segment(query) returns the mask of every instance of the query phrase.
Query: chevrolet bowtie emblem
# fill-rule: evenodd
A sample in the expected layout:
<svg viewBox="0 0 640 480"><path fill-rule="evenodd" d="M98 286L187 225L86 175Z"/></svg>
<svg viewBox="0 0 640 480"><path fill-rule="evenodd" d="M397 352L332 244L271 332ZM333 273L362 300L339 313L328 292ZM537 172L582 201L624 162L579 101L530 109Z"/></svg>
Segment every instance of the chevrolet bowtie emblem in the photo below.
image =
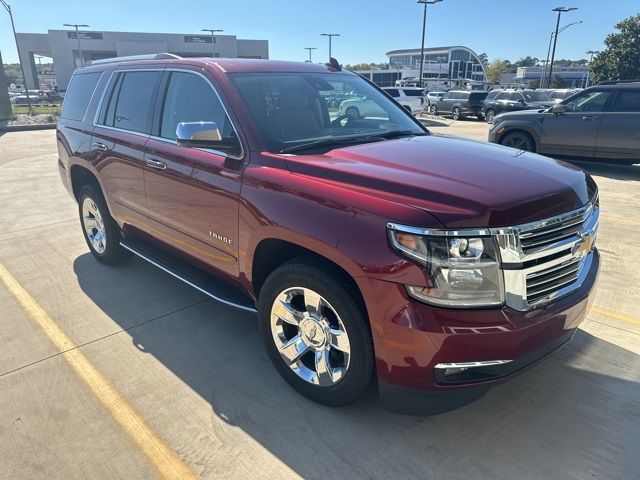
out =
<svg viewBox="0 0 640 480"><path fill-rule="evenodd" d="M574 257L580 258L588 254L592 249L594 245L595 240L595 236L593 232L586 233L578 233L579 239L577 243L573 246L571 251Z"/></svg>

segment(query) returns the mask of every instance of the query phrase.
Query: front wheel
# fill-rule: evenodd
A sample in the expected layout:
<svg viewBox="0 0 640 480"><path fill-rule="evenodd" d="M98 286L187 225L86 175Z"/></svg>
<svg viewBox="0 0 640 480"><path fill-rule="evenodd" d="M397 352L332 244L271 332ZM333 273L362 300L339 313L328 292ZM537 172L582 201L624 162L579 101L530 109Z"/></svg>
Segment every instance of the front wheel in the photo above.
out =
<svg viewBox="0 0 640 480"><path fill-rule="evenodd" d="M280 374L293 388L306 397L319 403L331 406L339 406L352 403L359 399L371 384L374 368L374 357L370 330L364 310L356 299L357 293L352 285L341 273L310 261L294 260L276 269L266 280L259 295L258 312L261 335L271 361Z"/></svg>
<svg viewBox="0 0 640 480"><path fill-rule="evenodd" d="M85 239L90 251L97 260L105 264L116 264L130 258L131 254L120 245L121 236L119 227L110 214L105 200L100 190L92 185L86 185L81 188L79 195L79 215Z"/></svg>
<svg viewBox="0 0 640 480"><path fill-rule="evenodd" d="M533 139L528 133L520 131L516 131L507 134L500 140L500 144L513 148L526 151L533 152L535 151L535 144Z"/></svg>
<svg viewBox="0 0 640 480"><path fill-rule="evenodd" d="M491 109L490 109L486 111L484 115L485 121L490 124L493 123L493 120L495 116L495 111Z"/></svg>

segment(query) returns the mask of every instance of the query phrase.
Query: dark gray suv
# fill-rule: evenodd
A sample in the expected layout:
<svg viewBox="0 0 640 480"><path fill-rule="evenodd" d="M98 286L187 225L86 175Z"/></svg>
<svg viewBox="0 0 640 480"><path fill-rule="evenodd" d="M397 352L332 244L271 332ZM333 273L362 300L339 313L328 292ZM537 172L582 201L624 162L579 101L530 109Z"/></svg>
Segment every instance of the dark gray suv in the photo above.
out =
<svg viewBox="0 0 640 480"><path fill-rule="evenodd" d="M640 80L630 82L607 82L586 89L545 110L509 112L496 116L489 132L489 141L520 149L558 157L569 157L585 160L600 160L616 163L631 164L640 163Z"/></svg>

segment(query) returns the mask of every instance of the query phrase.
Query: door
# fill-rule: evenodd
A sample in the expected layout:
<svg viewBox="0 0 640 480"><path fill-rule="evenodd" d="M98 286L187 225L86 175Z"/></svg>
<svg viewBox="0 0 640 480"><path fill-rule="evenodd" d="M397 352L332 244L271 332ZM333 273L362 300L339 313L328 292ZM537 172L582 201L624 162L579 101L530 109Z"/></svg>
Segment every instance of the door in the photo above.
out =
<svg viewBox="0 0 640 480"><path fill-rule="evenodd" d="M152 118L157 89L162 74L160 70L115 71L112 76L110 84L104 95L93 133L91 148L96 160L95 164L110 202L111 213L120 223L141 228L146 227L147 219L145 215L146 205L144 182L144 147L150 135Z"/></svg>
<svg viewBox="0 0 640 480"><path fill-rule="evenodd" d="M640 163L640 89L626 89L618 91L616 98L612 101L612 106L603 113L597 138L595 157L599 158L618 161Z"/></svg>
<svg viewBox="0 0 640 480"><path fill-rule="evenodd" d="M146 144L145 167L145 180L150 231L153 236L207 264L233 275L238 274L238 202L241 185L242 155L232 158L222 152L178 145L176 141L176 128L179 122L215 122L224 138L239 138L221 101L210 81L198 73L186 70L166 71L161 90L157 119L153 135ZM239 140L238 151L242 152Z"/></svg>
<svg viewBox="0 0 640 480"><path fill-rule="evenodd" d="M539 152L552 155L581 157L587 159L593 159L595 152L596 141L603 114L611 98L611 90L588 89L566 101L560 102L567 107L566 113L556 114L548 112L543 113L543 120L540 138Z"/></svg>

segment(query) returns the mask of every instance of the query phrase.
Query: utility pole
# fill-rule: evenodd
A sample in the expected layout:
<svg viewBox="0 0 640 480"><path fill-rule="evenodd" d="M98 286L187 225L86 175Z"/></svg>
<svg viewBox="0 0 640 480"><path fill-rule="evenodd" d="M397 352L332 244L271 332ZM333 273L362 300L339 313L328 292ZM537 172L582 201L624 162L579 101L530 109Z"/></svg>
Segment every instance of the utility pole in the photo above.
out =
<svg viewBox="0 0 640 480"><path fill-rule="evenodd" d="M429 4L433 4L441 2L443 0L417 0L419 4L424 4L423 17L422 34L421 53L420 66L419 81L419 85L422 86L423 84L423 70L424 60L425 38L426 27L427 11L427 7Z"/></svg>
<svg viewBox="0 0 640 480"><path fill-rule="evenodd" d="M75 32L80 61L80 67L84 66L84 63L83 56L80 43L79 32L79 28L88 28L89 26L90 25L82 24L66 24L66 23L62 25L64 26L71 27L75 28Z"/></svg>
<svg viewBox="0 0 640 480"><path fill-rule="evenodd" d="M20 58L20 53L14 21L11 8L9 4L4 0L0 0L0 1L9 14L11 21L12 29L16 46L20 66L25 90L25 94L27 98L27 102L29 110L30 111L32 107L31 101L28 90L27 81L24 70L23 63Z"/></svg>
<svg viewBox="0 0 640 480"><path fill-rule="evenodd" d="M327 36L329 39L329 61L332 57L332 37L336 37L341 35L340 34L334 33L322 33L321 36Z"/></svg>
<svg viewBox="0 0 640 480"><path fill-rule="evenodd" d="M577 7L569 7L571 8L563 7L557 7L552 10L558 13L556 26L553 44L552 56L551 57L551 62L549 66L549 70L547 86L548 87L550 86L551 78L552 78L553 64L554 60L557 41L561 13L570 11L577 10Z"/></svg>
<svg viewBox="0 0 640 480"><path fill-rule="evenodd" d="M304 49L308 50L309 58L308 63L312 63L312 51L318 48L316 47L304 47Z"/></svg>
<svg viewBox="0 0 640 480"><path fill-rule="evenodd" d="M223 32L223 30L221 29L202 29L200 30L204 32L208 32L211 34L212 52L212 57L215 58L215 44L216 42L215 37L215 33L218 32Z"/></svg>
<svg viewBox="0 0 640 480"><path fill-rule="evenodd" d="M590 75L590 66L592 62L594 54L600 53L600 51L598 51L590 50L585 53L590 54L590 56L586 77L585 88L589 87Z"/></svg>

